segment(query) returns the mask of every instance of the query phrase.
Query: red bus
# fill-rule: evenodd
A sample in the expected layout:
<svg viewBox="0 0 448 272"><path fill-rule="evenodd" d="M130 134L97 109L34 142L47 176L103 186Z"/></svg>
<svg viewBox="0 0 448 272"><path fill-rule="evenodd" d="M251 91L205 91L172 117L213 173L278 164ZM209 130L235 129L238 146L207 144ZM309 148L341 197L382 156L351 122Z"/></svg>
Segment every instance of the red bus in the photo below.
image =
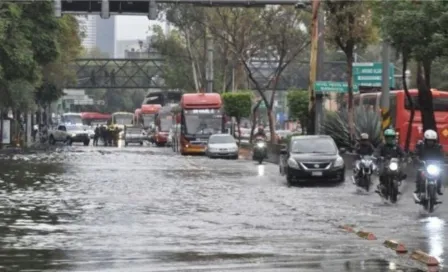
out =
<svg viewBox="0 0 448 272"><path fill-rule="evenodd" d="M141 106L141 112L140 110L141 116L140 114L141 118L140 120L143 125L143 128L147 129L151 126L155 125L155 119L156 115L159 111L162 106L159 104L145 104Z"/></svg>
<svg viewBox="0 0 448 272"><path fill-rule="evenodd" d="M180 151L182 155L191 154L204 154L207 142L210 135L217 133L223 133L226 119L222 111L222 100L220 94L216 93L189 93L183 95L180 104L181 111L178 116L177 120L180 124L181 129L179 142L180 144Z"/></svg>
<svg viewBox="0 0 448 272"><path fill-rule="evenodd" d="M165 146L168 140L169 131L173 125L173 115L172 110L176 105L171 104L165 106L160 109L158 114L157 114L155 123L156 125L156 131L154 139L155 144L158 146Z"/></svg>
<svg viewBox="0 0 448 272"><path fill-rule="evenodd" d="M111 119L111 115L110 114L106 114L95 112L81 112L81 118L84 125L92 126L101 125L106 125L108 120Z"/></svg>
<svg viewBox="0 0 448 272"><path fill-rule="evenodd" d="M141 109L139 108L135 110L134 115L134 124L137 125L141 124L142 123L141 120Z"/></svg>
<svg viewBox="0 0 448 272"><path fill-rule="evenodd" d="M392 120L392 124L398 133L398 142L404 149L407 134L410 114L410 106L403 89L390 92L390 104ZM442 92L436 89L431 89L433 97L433 103L434 113L436 121L440 144L443 145L444 152L448 154L448 92ZM423 138L422 121L420 110L420 106L418 102L418 89L410 89L409 92L412 98L415 110L415 114L412 127L410 145L410 150L414 150L416 143ZM354 99L354 106L363 106L380 110L381 93L374 92L376 93L367 93L355 94Z"/></svg>

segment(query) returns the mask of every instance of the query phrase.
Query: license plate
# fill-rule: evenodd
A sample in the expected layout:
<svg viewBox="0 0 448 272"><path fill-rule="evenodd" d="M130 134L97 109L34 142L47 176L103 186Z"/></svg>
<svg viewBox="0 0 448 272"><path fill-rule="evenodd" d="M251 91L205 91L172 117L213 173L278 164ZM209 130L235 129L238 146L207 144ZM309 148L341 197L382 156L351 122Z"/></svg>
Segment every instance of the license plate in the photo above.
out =
<svg viewBox="0 0 448 272"><path fill-rule="evenodd" d="M323 173L321 172L312 172L312 176L322 176Z"/></svg>

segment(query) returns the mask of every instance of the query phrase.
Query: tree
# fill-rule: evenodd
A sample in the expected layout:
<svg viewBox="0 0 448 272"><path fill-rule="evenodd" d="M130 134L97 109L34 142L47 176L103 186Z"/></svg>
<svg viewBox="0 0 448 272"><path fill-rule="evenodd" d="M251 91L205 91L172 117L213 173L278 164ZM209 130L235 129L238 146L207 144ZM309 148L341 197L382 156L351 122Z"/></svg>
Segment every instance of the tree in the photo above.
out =
<svg viewBox="0 0 448 272"><path fill-rule="evenodd" d="M271 136L271 140L276 141L275 132L273 110L275 95L281 74L292 61L307 48L310 42L307 31L303 27L310 15L303 11L298 11L291 7L284 7L278 6L269 8L254 8L249 10L240 8L218 8L213 10L209 15L207 22L213 22L208 25L209 29L219 41L229 45L229 49L234 55L236 59L244 68L247 75L261 99L255 106L253 110L254 115L262 100L266 106ZM256 77L249 61L259 58L264 59L276 64L274 70L270 75L266 76L264 82ZM267 91L272 91L271 97L267 97Z"/></svg>
<svg viewBox="0 0 448 272"><path fill-rule="evenodd" d="M61 52L55 60L43 66L43 83L37 88L36 95L36 103L45 109L51 103L55 101L64 95L63 88L67 83L73 83L76 79L76 73L69 64L74 59L80 56L82 52L81 39L79 33L79 24L75 17L67 15L57 21L57 34L56 39L58 47Z"/></svg>
<svg viewBox="0 0 448 272"><path fill-rule="evenodd" d="M290 119L297 120L299 121L302 128L302 134L306 131L303 129L308 127L309 117L309 112L308 108L309 96L307 90L290 90L287 95L287 102L289 109L289 113Z"/></svg>
<svg viewBox="0 0 448 272"><path fill-rule="evenodd" d="M354 137L355 133L353 103L353 84L352 80L353 70L353 55L355 48L363 48L376 39L376 29L373 24L373 19L371 15L368 2L359 0L352 0L348 1L342 0L329 0L323 2L324 9L326 17L325 35L330 44L342 50L346 56L347 66L348 104L350 136Z"/></svg>
<svg viewBox="0 0 448 272"><path fill-rule="evenodd" d="M165 62L163 76L166 87L172 89L181 89L199 91L201 84L197 74L197 64L193 57L188 53L190 45L188 43L191 39L182 37L182 32L178 30L174 30L165 35L162 29L159 25L154 25L153 30L155 36L152 43L152 47L157 50L160 54L164 56Z"/></svg>
<svg viewBox="0 0 448 272"><path fill-rule="evenodd" d="M415 1L411 2L407 1L402 2L398 1L394 2L387 2L382 5L384 36L389 39L394 47L401 52L403 60L403 67L412 57L416 62L416 80L418 91L418 101L423 123L423 131L430 129L437 130L433 108L431 88L431 72L433 63L441 57L448 53L446 49L448 45L448 8L446 3L442 1ZM397 12L392 13L389 8L394 8ZM412 102L411 98L408 94L408 100Z"/></svg>
<svg viewBox="0 0 448 272"><path fill-rule="evenodd" d="M241 138L241 133L240 129L241 119L245 117L249 117L251 112L252 100L252 92L248 91L243 91L245 92L240 92L224 93L222 96L224 104L224 110L228 116L234 117L236 121L238 129L238 133L239 137L238 140L240 144Z"/></svg>

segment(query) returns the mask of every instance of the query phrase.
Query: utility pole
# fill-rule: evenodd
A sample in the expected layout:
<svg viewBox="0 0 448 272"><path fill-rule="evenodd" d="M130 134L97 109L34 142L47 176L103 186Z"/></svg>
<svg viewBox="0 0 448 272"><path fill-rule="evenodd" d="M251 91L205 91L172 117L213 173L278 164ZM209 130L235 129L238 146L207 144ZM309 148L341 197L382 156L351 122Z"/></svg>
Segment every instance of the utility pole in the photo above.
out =
<svg viewBox="0 0 448 272"><path fill-rule="evenodd" d="M316 113L316 99L314 89L314 85L316 80L317 68L318 39L318 13L320 4L320 0L313 0L312 3L312 11L311 34L311 46L310 63L309 86L309 108L308 106L309 113L309 117L313 118L312 123L315 123ZM308 134L315 134L316 123L314 126L308 126L307 131Z"/></svg>
<svg viewBox="0 0 448 272"><path fill-rule="evenodd" d="M387 129L391 127L392 122L390 112L390 87L389 78L390 56L390 49L389 45L387 41L383 41L382 54L382 82L381 105L382 127L383 133Z"/></svg>
<svg viewBox="0 0 448 272"><path fill-rule="evenodd" d="M318 22L317 31L318 35L317 48L317 60L316 75L317 81L324 81L324 56L325 52L324 41L324 13L318 10ZM315 104L315 134L320 134L322 120L324 116L323 103L324 97L322 93L315 94L316 99Z"/></svg>
<svg viewBox="0 0 448 272"><path fill-rule="evenodd" d="M213 38L211 34L210 33L208 26L206 25L205 45L206 51L206 62L205 66L206 84L206 92L208 93L212 93L213 91L214 72L213 69L213 55L214 51L213 42Z"/></svg>

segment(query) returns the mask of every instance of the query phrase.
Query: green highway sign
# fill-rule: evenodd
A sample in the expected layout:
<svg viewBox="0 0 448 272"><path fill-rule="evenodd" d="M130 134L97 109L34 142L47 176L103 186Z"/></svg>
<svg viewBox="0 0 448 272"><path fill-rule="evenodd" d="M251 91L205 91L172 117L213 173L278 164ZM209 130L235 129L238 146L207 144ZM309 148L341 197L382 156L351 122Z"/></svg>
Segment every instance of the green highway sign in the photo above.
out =
<svg viewBox="0 0 448 272"><path fill-rule="evenodd" d="M344 93L348 92L348 86L347 82L342 82L322 81L316 81L314 85L314 91L318 93L325 92L329 92ZM355 83L352 88L353 88L354 93L358 91L358 87Z"/></svg>
<svg viewBox="0 0 448 272"><path fill-rule="evenodd" d="M359 86L381 87L382 83L382 63L375 62L368 62L366 63L353 63L353 82ZM390 87L395 87L394 69L394 65L390 62L389 73L389 77Z"/></svg>

